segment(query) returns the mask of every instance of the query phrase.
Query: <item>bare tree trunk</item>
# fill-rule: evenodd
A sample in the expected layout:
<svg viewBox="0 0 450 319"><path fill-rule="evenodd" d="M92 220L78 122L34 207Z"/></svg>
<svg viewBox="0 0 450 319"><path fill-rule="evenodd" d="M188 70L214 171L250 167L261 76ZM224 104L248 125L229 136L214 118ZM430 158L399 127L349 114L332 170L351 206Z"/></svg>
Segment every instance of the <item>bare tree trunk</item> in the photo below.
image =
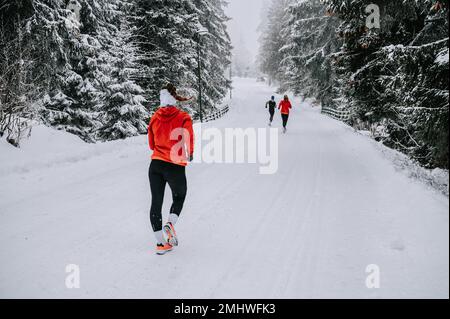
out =
<svg viewBox="0 0 450 319"><path fill-rule="evenodd" d="M31 80L30 55L27 45L24 41L20 15L18 15L16 25L17 34L12 37L6 34L4 26L0 24L0 126L0 137L6 135L7 142L19 148L21 138L29 128L29 121L33 118L32 101L35 90L33 81Z"/></svg>

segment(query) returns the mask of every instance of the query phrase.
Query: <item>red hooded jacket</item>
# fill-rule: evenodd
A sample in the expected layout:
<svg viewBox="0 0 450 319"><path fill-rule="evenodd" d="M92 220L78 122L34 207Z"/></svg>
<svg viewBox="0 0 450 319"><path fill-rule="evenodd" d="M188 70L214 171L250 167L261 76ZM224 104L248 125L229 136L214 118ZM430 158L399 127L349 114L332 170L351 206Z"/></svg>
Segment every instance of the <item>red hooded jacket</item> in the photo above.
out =
<svg viewBox="0 0 450 319"><path fill-rule="evenodd" d="M289 115L290 113L290 109L292 109L292 105L290 101L288 100L282 100L279 104L279 109L281 110L281 114Z"/></svg>
<svg viewBox="0 0 450 319"><path fill-rule="evenodd" d="M194 153L194 140L193 123L192 119L188 113L184 112L173 106L160 108L152 117L148 129L148 136L150 149L153 150L152 160L159 160L183 166L187 166L188 160Z"/></svg>

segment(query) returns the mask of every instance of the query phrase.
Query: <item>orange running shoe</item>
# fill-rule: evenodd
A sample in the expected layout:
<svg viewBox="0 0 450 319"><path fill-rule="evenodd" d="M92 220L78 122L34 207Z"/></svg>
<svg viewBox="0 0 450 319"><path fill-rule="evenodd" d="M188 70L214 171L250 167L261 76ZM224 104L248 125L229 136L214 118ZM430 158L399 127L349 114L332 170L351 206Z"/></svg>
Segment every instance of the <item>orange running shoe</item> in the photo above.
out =
<svg viewBox="0 0 450 319"><path fill-rule="evenodd" d="M159 255L164 255L169 252L173 250L173 246L168 243L164 244L159 244L157 245L156 254Z"/></svg>
<svg viewBox="0 0 450 319"><path fill-rule="evenodd" d="M179 243L178 241L176 232L174 227L172 223L168 222L164 227L164 231L166 235L167 239L167 241L171 246L176 247L177 247Z"/></svg>

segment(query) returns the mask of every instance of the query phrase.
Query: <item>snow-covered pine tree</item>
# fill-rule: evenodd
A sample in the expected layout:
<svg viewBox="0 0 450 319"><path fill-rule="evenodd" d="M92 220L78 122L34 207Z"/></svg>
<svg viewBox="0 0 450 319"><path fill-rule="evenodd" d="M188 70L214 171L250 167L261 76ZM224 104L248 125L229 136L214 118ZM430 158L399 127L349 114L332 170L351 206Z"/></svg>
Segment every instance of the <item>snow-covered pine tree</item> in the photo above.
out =
<svg viewBox="0 0 450 319"><path fill-rule="evenodd" d="M85 5L82 17L80 21L68 10L66 1L61 0L41 1L35 0L35 10L30 27L30 35L40 34L42 38L48 37L49 45L43 47L40 53L41 57L50 57L60 61L60 67L55 68L51 77L55 82L49 87L46 95L43 100L43 107L41 111L41 117L44 123L55 128L64 130L77 135L86 141L93 142L94 131L101 125L99 118L102 94L99 83L107 77L98 69L98 58L102 49L100 42L91 35L82 33L81 29L89 29L88 19L94 20L92 10L88 10L91 4L83 0L70 0L83 8L82 4ZM54 57L56 51L59 57Z"/></svg>
<svg viewBox="0 0 450 319"><path fill-rule="evenodd" d="M230 37L228 33L226 23L229 19L224 12L224 8L228 3L223 0L193 0L196 8L196 13L199 24L208 31L208 34L199 38L197 34L196 40L200 41L200 45L202 62L202 82L205 111L214 110L226 95L231 85L231 83L227 76L226 72L231 62L231 49L232 49Z"/></svg>
<svg viewBox="0 0 450 319"><path fill-rule="evenodd" d="M37 104L41 96L50 90L57 87L59 81L57 74L65 69L68 61L66 52L71 50L69 35L74 29L73 25L64 23L70 12L61 9L62 2L58 0L29 0L25 1L13 0L6 0L1 2L1 17L4 39L8 45L2 46L4 50L4 58L0 62L18 66L13 68L14 72L22 72L21 81L26 87L26 99L22 94L21 103L26 110ZM13 77L8 77L7 72L2 72L3 85L9 90L20 87ZM16 115L23 118L23 113L16 110Z"/></svg>
<svg viewBox="0 0 450 319"><path fill-rule="evenodd" d="M287 43L280 51L283 55L283 59L282 64L285 83L281 85L295 93L310 97L314 97L322 101L322 105L330 106L336 97L335 91L337 82L332 62L335 53L339 51L341 46L341 41L337 38L336 30L340 23L337 18L329 15L326 11L326 7L322 1L318 0L296 0L289 8L289 18L284 22L282 34L287 39Z"/></svg>
<svg viewBox="0 0 450 319"><path fill-rule="evenodd" d="M2 18L0 26L0 137L6 135L6 140L14 146L19 147L21 138L25 135L29 128L29 121L35 118L36 112L32 103L38 93L34 85L35 78L31 72L32 62L31 46L24 40L24 16L21 14L26 14L20 4L11 2L3 3L1 7L0 17Z"/></svg>
<svg viewBox="0 0 450 319"><path fill-rule="evenodd" d="M384 62L384 66L374 64L373 69L379 70L380 78L379 83L385 88L381 92L386 102L390 102L396 115L387 121L386 125L389 136L385 139L385 143L408 154L425 166L432 168L439 167L448 169L449 122L449 71L448 2L418 1L416 11L422 12L417 21L422 28L418 33L414 32L412 42L396 44L382 48L375 56ZM391 70L395 70L396 74L392 74Z"/></svg>
<svg viewBox="0 0 450 319"><path fill-rule="evenodd" d="M390 146L402 151L429 167L441 167L448 168L448 7L448 1L427 0L401 1L403 2L381 1L376 2L381 9L381 29L369 29L366 24L366 7L374 1L326 0L331 13L339 16L343 21L338 33L344 40L343 50L338 59L338 65L343 74L348 76L346 93L355 115L355 119L373 127L381 127L382 134L375 136Z"/></svg>
<svg viewBox="0 0 450 319"><path fill-rule="evenodd" d="M259 60L259 67L262 72L268 75L270 82L275 81L283 83L283 81L285 75L281 67L284 56L281 49L287 45L287 40L282 34L284 23L289 20L289 11L288 9L293 0L273 0L269 8L267 19L261 26L260 49L258 60Z"/></svg>
<svg viewBox="0 0 450 319"><path fill-rule="evenodd" d="M132 38L125 38L123 27L121 33L121 23L126 17L127 1L121 0L71 0L71 4L75 3L80 9L80 20L78 26L71 34L71 40L77 43L72 50L66 52L69 62L66 69L62 70L58 75L61 85L50 92L46 100L43 117L47 124L67 131L77 135L86 141L93 142L98 139L107 140L131 136L144 132L143 125L148 118L142 106L142 90L133 81L131 72L121 72L117 70L124 65L120 64L124 53L116 47L120 44L129 56L129 64L124 67L132 66L136 69L135 46L128 45ZM78 25L74 15L69 19L65 19L65 25ZM120 112L124 112L122 118L117 117ZM119 101L118 96L123 96L124 101Z"/></svg>
<svg viewBox="0 0 450 319"><path fill-rule="evenodd" d="M141 49L145 54L145 63L149 71L140 82L144 88L151 106L157 108L159 101L159 93L162 87L169 82L174 83L186 95L198 96L198 59L197 44L200 39L202 69L202 79L203 103L204 111L212 110L225 96L230 86L230 82L227 78L225 72L230 63L231 49L230 39L226 27L227 18L224 12L225 0L179 0L175 1L157 0L151 2L144 0L136 0L135 24L139 31ZM198 38L199 25L203 26L210 33ZM198 118L198 108L194 106L189 111Z"/></svg>
<svg viewBox="0 0 450 319"><path fill-rule="evenodd" d="M102 126L97 133L99 138L103 140L115 140L146 133L149 115L149 113L143 105L146 101L144 97L144 91L134 80L140 76L140 66L139 62L143 58L139 55L137 45L133 40L135 36L126 16L123 17L120 28L114 35L114 40L109 46L108 53L105 57L105 61L108 68L109 82L106 88L104 105L102 109Z"/></svg>
<svg viewBox="0 0 450 319"><path fill-rule="evenodd" d="M164 85L170 82L179 87L192 87L197 82L196 66L197 54L194 38L197 27L197 17L193 1L187 0L170 1L164 0L136 0L134 12L134 23L138 31L138 41L140 48L145 56L144 63L146 67L146 74L143 74L139 82L145 91L151 110L155 110L159 105L159 92Z"/></svg>
<svg viewBox="0 0 450 319"><path fill-rule="evenodd" d="M253 75L254 71L253 62L251 59L250 51L248 50L247 45L242 37L241 37L239 41L234 45L233 59L232 66L233 70L233 74L238 77L248 77Z"/></svg>

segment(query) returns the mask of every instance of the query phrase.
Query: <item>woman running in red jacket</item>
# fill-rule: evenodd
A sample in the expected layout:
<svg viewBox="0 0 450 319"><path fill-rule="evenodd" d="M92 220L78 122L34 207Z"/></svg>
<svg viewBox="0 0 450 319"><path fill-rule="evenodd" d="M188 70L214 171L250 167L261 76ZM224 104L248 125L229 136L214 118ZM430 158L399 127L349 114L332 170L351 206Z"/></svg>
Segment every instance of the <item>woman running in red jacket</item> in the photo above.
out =
<svg viewBox="0 0 450 319"><path fill-rule="evenodd" d="M153 150L152 160L149 171L149 175L152 197L150 216L151 224L157 240L157 255L163 255L172 250L174 246L178 246L178 241L175 229L176 224L183 208L187 192L186 168L188 161L193 161L194 147L194 141L193 124L191 116L176 107L177 101L186 101L190 99L177 96L175 87L169 83L160 93L161 107L152 117L148 129L148 137L150 149ZM162 227L162 211L164 195L166 184L171 188L173 202L167 224Z"/></svg>
<svg viewBox="0 0 450 319"><path fill-rule="evenodd" d="M286 133L287 131L287 125L289 117L290 111L291 108L292 110L292 105L287 95L285 95L283 100L279 103L279 110L281 110L281 112L283 123L283 132Z"/></svg>

